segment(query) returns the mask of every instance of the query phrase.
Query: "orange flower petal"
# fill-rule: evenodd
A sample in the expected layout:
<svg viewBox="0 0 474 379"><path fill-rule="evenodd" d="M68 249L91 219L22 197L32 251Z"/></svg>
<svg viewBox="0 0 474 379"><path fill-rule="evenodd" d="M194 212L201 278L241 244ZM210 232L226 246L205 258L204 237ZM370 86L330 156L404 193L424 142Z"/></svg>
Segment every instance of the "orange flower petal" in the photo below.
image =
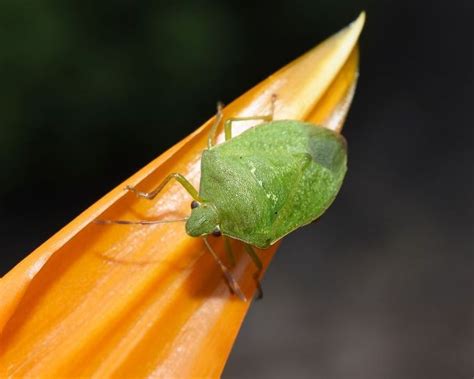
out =
<svg viewBox="0 0 474 379"><path fill-rule="evenodd" d="M199 158L206 145L211 119L195 132L177 144L101 199L32 253L0 280L1 376L60 377L68 376L115 377L216 377L220 375L249 304L231 295L219 269L200 240L186 236L183 223L147 226L99 225L91 223L95 219L137 219L178 218L189 214L190 196L178 185L170 183L154 202L139 199L123 190L124 185L135 185L142 190L152 190L171 172L181 172L197 186L199 179ZM271 94L277 94L275 119L307 119L340 131L351 101L357 76L358 55L356 45L366 17L362 14L354 23L268 78L225 108L225 117L263 114L269 110ZM249 259L242 253L240 243L234 242L238 258L234 273L246 295L250 298L256 289L251 275L255 270ZM275 252L274 247L259 253L266 268ZM211 241L225 260L221 238Z"/></svg>

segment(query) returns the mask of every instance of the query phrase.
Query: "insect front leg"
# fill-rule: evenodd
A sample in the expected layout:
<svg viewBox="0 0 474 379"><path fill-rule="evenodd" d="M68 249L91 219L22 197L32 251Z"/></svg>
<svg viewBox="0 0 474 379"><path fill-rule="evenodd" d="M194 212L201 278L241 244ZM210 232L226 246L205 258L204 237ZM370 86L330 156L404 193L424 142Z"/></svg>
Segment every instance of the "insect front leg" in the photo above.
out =
<svg viewBox="0 0 474 379"><path fill-rule="evenodd" d="M134 187L129 185L124 188L129 191L134 193L137 197L144 198L150 200L154 199L158 193L162 190L171 179L174 179L184 187L187 192L191 195L193 199L199 202L203 201L198 192L194 187L182 174L176 173L170 173L152 192L143 192L138 190Z"/></svg>
<svg viewBox="0 0 474 379"><path fill-rule="evenodd" d="M257 272L254 273L254 278L256 282L257 290L257 294L256 298L259 299L263 298L263 292L259 279L263 269L263 265L260 259L255 251L251 245L244 243L245 250L252 260L257 268Z"/></svg>
<svg viewBox="0 0 474 379"><path fill-rule="evenodd" d="M171 179L174 179L180 183L192 197L195 201L201 202L203 201L198 192L188 180L182 175L178 173L171 173L161 182L157 188L150 192L145 192L137 190L135 187L129 185L125 187L125 190L132 192L138 197L153 200L157 195ZM188 221L186 217L181 219L169 220L111 220L101 219L95 220L95 224L100 224L145 225L151 225L178 222L183 222Z"/></svg>

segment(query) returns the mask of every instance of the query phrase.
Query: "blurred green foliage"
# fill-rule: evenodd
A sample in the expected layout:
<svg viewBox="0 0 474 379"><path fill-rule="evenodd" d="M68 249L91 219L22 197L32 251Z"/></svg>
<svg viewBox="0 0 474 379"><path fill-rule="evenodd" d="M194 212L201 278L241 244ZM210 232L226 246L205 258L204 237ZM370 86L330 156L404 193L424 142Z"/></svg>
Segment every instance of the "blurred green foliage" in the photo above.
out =
<svg viewBox="0 0 474 379"><path fill-rule="evenodd" d="M8 180L3 183L3 192L36 174L47 180L48 172L42 171L49 166L60 169L54 175L61 177L86 173L91 170L103 171L113 159L109 152L136 151L144 144L153 144L153 140L160 137L165 138L174 133L153 131L152 124L162 130L176 123L175 119L185 113L180 107L180 89L196 94L206 89L203 71L221 72L218 56L222 51L226 55L225 21L216 9L191 9L173 14L173 10L167 9L166 14L155 7L136 7L127 2L118 2L112 7L49 1L35 3L8 1L0 5L1 44L0 59L0 155L1 169ZM219 81L224 78L215 75Z"/></svg>
<svg viewBox="0 0 474 379"><path fill-rule="evenodd" d="M88 191L89 184L103 183L102 188L109 188L193 130L213 114L216 100L229 100L237 96L282 65L306 50L330 31L335 31L356 16L359 8L346 7L346 18L334 13L333 26L327 13L329 3L301 3L297 8L284 2L254 5L252 10L245 10L240 3L209 1L169 3L150 1L133 2L125 0L110 2L44 0L40 2L5 0L0 3L0 164L3 176L0 199L8 194L39 183L51 193L69 184L75 192Z"/></svg>

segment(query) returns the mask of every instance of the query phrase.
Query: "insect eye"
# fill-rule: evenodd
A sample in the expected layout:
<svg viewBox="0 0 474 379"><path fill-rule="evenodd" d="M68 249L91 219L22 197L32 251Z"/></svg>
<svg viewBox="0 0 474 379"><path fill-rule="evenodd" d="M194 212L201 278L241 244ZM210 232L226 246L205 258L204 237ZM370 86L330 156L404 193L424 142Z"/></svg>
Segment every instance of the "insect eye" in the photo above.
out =
<svg viewBox="0 0 474 379"><path fill-rule="evenodd" d="M216 227L212 233L212 235L216 237L220 237L222 234L220 229L218 228L220 227Z"/></svg>
<svg viewBox="0 0 474 379"><path fill-rule="evenodd" d="M191 209L193 209L199 207L199 203L195 200L194 199L191 203Z"/></svg>

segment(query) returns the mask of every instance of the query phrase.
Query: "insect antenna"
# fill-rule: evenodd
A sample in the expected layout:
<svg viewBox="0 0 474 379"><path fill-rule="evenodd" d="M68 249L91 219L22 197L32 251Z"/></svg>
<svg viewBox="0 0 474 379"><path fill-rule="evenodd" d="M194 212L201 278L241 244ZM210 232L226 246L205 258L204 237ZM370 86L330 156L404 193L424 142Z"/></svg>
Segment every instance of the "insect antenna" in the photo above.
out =
<svg viewBox="0 0 474 379"><path fill-rule="evenodd" d="M241 289L237 281L228 268L224 264L213 249L209 243L206 237L202 237L207 248L213 257L220 267L226 279L230 289L232 293L238 296L242 301L248 301Z"/></svg>
<svg viewBox="0 0 474 379"><path fill-rule="evenodd" d="M181 218L183 219L165 220L103 220L99 219L94 221L95 224L102 224L100 225L109 224L133 225L147 225L164 224L178 222L183 222L187 221L188 218Z"/></svg>

